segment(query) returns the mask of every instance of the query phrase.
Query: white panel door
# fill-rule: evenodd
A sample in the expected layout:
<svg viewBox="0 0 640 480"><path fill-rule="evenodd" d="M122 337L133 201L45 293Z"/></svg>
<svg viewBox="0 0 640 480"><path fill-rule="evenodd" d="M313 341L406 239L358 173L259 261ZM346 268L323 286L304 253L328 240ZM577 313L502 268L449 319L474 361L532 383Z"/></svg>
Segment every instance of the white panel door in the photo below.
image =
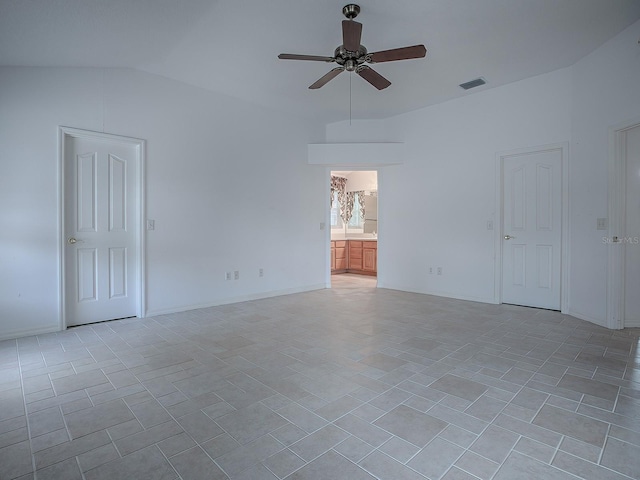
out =
<svg viewBox="0 0 640 480"><path fill-rule="evenodd" d="M503 303L560 310L561 271L562 153L560 149L547 150L503 157L503 218L502 299Z"/></svg>
<svg viewBox="0 0 640 480"><path fill-rule="evenodd" d="M624 316L623 327L640 327L640 297L639 293L640 279L640 125L625 131L624 155L626 167L625 190L625 221L624 236L621 240L621 246L624 250Z"/></svg>
<svg viewBox="0 0 640 480"><path fill-rule="evenodd" d="M136 316L136 221L136 171L137 147L124 143L66 136L65 144L65 305L66 325L71 326L127 317Z"/></svg>

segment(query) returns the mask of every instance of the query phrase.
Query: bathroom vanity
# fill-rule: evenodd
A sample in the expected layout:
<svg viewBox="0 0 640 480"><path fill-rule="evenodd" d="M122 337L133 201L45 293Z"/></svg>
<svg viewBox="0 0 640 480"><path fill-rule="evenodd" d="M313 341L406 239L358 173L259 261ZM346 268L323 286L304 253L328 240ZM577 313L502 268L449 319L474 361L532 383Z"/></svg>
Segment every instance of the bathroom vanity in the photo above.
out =
<svg viewBox="0 0 640 480"><path fill-rule="evenodd" d="M377 239L355 239L331 240L331 274L346 273L350 273L377 276Z"/></svg>

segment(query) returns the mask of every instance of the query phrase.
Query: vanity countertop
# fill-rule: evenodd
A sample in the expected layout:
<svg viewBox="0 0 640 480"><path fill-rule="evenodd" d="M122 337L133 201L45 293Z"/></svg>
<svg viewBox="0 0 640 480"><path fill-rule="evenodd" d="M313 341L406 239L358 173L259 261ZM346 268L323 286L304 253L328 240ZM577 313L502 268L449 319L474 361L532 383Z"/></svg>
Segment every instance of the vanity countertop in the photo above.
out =
<svg viewBox="0 0 640 480"><path fill-rule="evenodd" d="M377 243L377 237L353 237L347 236L349 237L337 238L331 238L331 241L376 241Z"/></svg>

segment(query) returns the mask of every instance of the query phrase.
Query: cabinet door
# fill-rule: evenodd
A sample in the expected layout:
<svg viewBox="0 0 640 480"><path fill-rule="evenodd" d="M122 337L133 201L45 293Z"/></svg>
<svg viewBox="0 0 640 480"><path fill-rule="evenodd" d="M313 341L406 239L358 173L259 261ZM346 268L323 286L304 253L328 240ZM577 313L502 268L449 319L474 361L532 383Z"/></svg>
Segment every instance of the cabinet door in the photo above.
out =
<svg viewBox="0 0 640 480"><path fill-rule="evenodd" d="M337 270L336 269L336 251L335 247L332 246L331 251L331 271Z"/></svg>
<svg viewBox="0 0 640 480"><path fill-rule="evenodd" d="M365 248L363 251L363 271L376 272L376 249Z"/></svg>
<svg viewBox="0 0 640 480"><path fill-rule="evenodd" d="M335 250L335 270L345 270L347 267L347 263L346 242L344 246L337 246L342 242L337 242Z"/></svg>
<svg viewBox="0 0 640 480"><path fill-rule="evenodd" d="M362 241L349 241L348 256L348 270L362 270Z"/></svg>

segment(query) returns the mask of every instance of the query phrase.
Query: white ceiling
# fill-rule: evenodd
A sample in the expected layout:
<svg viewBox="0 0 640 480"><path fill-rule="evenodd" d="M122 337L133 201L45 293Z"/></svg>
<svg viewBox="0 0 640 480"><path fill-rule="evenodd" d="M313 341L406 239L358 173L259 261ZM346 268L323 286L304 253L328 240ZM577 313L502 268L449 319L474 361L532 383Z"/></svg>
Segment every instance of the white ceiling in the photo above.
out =
<svg viewBox="0 0 640 480"><path fill-rule="evenodd" d="M457 85L482 75L489 83L478 91L569 66L640 18L640 0L360 0L361 12L357 19L363 26L362 42L370 52L423 43L428 49L427 58L378 64L373 67L393 83L388 89L379 92L356 75L342 74L318 91L306 88L335 65L325 63L277 60L279 52L330 56L341 41L342 8L348 0L0 0L0 66L60 66L131 67L291 113L327 122L349 119L349 89L352 85L352 118L383 118L473 93L463 91Z"/></svg>

